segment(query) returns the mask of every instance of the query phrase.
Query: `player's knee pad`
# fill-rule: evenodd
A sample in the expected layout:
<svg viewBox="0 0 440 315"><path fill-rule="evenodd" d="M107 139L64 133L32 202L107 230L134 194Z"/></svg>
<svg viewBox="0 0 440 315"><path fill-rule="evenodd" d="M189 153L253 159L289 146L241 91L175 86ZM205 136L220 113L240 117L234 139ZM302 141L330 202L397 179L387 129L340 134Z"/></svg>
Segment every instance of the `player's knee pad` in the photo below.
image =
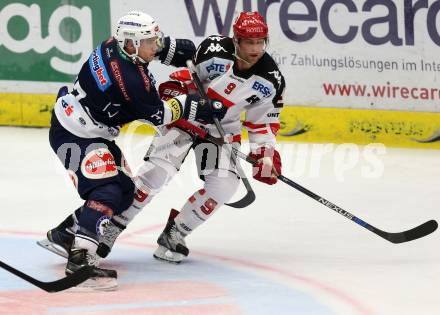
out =
<svg viewBox="0 0 440 315"><path fill-rule="evenodd" d="M114 216L113 219L115 221L119 224L125 227L131 222L134 218L153 198L154 194L150 188L142 183L138 178L135 178L136 188L133 200L129 207L128 207L123 211Z"/></svg>
<svg viewBox="0 0 440 315"><path fill-rule="evenodd" d="M120 204L122 196L122 190L119 183L110 183L108 184L96 187L93 191L88 194L88 198L84 204L78 224L79 226L78 233L98 241L103 234L104 228L108 221L113 215L115 210Z"/></svg>
<svg viewBox="0 0 440 315"><path fill-rule="evenodd" d="M168 183L177 172L175 166L162 160L154 158L150 158L149 160L145 162L139 170L137 175L138 181L142 182L142 186L148 187L151 193L156 194ZM137 183L136 186L140 186Z"/></svg>
<svg viewBox="0 0 440 315"><path fill-rule="evenodd" d="M223 204L229 201L233 196L237 190L240 182L240 180L237 175L232 172L223 170L216 170L210 175L205 177L205 183L204 188L209 196L216 200L218 204Z"/></svg>
<svg viewBox="0 0 440 315"><path fill-rule="evenodd" d="M113 218L116 222L126 227L133 219L152 199L169 181L174 176L177 171L173 166L165 164L166 165L158 165L156 159L150 159L144 163L138 172L138 174L134 179L135 188L132 203L116 216Z"/></svg>

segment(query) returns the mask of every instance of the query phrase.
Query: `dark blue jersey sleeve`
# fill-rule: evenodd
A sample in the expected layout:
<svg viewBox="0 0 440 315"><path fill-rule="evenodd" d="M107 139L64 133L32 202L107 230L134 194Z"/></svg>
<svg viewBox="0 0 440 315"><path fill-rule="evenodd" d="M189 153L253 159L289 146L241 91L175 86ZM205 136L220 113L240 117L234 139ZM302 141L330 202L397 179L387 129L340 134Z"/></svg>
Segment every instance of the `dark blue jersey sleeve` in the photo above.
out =
<svg viewBox="0 0 440 315"><path fill-rule="evenodd" d="M74 87L81 104L86 107L91 116L98 121L110 126L116 126L140 119L145 120L154 125L162 125L164 121L164 104L160 99L155 86L154 78L148 69L148 65L135 64L121 52L115 40L112 38L97 47L92 53L81 69Z"/></svg>

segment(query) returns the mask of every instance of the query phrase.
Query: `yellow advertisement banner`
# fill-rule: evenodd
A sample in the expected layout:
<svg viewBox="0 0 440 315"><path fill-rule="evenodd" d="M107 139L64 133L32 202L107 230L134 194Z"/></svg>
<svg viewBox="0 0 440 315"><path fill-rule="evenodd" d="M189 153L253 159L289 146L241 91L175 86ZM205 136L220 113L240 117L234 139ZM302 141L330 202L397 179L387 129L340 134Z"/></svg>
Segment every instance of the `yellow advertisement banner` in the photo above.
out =
<svg viewBox="0 0 440 315"><path fill-rule="evenodd" d="M292 106L285 106L281 114L281 127L277 139L283 141L329 143L354 143L359 144L382 143L388 146L436 149L440 149L440 113L391 111L379 110L370 110ZM50 120L50 114L54 104L55 95L49 94L29 94L7 93L0 95L0 125L48 127ZM154 134L154 128L135 122L123 128L124 131L146 134Z"/></svg>

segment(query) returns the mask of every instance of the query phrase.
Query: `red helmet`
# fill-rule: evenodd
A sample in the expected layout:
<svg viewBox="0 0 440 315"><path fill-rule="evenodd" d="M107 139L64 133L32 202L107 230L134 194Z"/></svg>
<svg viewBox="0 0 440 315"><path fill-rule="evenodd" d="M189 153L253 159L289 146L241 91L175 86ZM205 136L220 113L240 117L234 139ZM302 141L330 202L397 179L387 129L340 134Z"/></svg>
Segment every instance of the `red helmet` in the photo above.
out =
<svg viewBox="0 0 440 315"><path fill-rule="evenodd" d="M263 18L258 12L241 12L237 19L235 21L233 27L233 31L235 39L244 38L267 38L268 34L268 27Z"/></svg>

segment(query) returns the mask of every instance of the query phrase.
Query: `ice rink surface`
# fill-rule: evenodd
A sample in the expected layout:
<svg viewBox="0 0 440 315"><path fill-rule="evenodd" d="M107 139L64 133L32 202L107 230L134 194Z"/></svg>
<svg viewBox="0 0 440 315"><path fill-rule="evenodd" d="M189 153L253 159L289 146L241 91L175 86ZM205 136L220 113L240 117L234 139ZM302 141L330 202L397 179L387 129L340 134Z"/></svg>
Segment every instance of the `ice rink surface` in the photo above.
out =
<svg viewBox="0 0 440 315"><path fill-rule="evenodd" d="M258 198L251 206L240 210L224 207L186 239L191 252L187 259L178 266L156 261L152 256L157 238L163 228L171 207L180 208L188 197L203 184L196 177L194 158L191 153L179 175L144 210L120 237L113 251L102 266L117 268L119 275L119 290L114 292L84 293L64 292L50 295L0 268L0 314L217 314L222 315L237 314L260 315L267 314L358 315L440 315L440 231L418 240L397 245L388 242L281 182L272 187L250 180ZM438 182L440 178L440 150L385 149L379 146L325 145L282 143L279 147L283 161L283 174L378 228L392 232L403 231L431 219L440 220L440 196ZM0 260L42 281L51 281L63 276L65 260L37 246L35 241L43 238L47 230L55 226L82 203L49 145L47 129L0 127L0 193L1 199ZM118 140L134 172L139 167L151 137L126 135ZM236 199L244 194L240 190Z"/></svg>

